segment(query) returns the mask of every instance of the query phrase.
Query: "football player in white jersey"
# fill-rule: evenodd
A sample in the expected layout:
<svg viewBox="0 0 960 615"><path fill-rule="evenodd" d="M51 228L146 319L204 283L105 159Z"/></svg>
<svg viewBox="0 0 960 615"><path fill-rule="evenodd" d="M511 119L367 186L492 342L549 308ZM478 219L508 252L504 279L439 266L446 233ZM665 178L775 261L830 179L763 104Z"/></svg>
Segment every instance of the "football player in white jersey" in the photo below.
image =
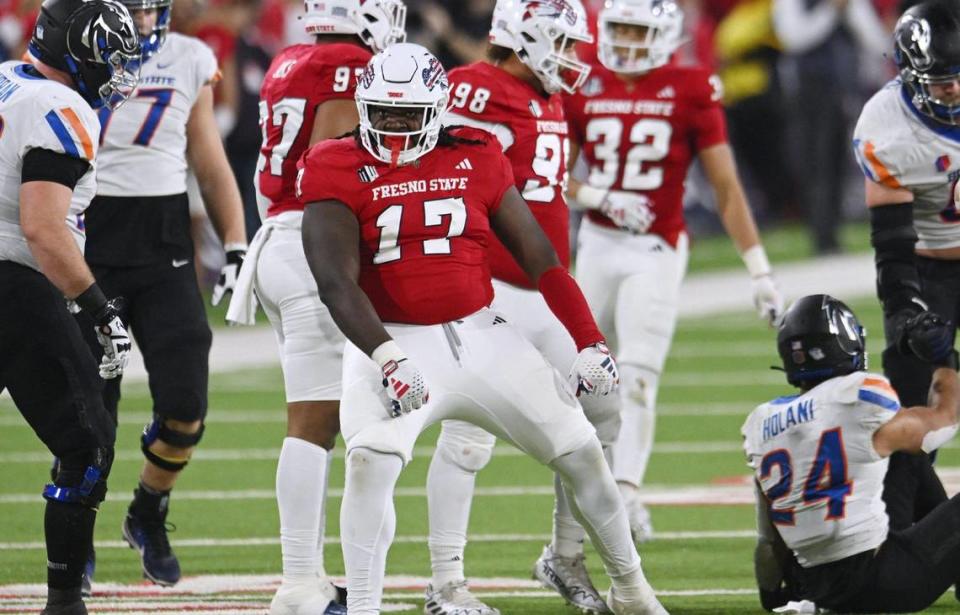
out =
<svg viewBox="0 0 960 615"><path fill-rule="evenodd" d="M887 378L867 372L863 328L846 305L827 295L811 295L797 300L786 313L778 331L777 346L788 382L801 389L799 394L782 397L756 407L742 426L745 452L755 475L758 528L755 569L762 605L769 610L793 600L807 600L832 611L866 613L923 611L960 577L960 495L942 504L906 531L890 528L883 495L889 455L897 451L916 453L934 450L951 440L957 432L960 409L960 382L957 375L957 354L950 344L942 344L942 319L928 311L918 313L904 324L905 348L934 368L929 404L904 408Z"/></svg>
<svg viewBox="0 0 960 615"><path fill-rule="evenodd" d="M907 10L896 25L894 56L900 70L900 76L886 85L865 104L854 132L854 150L865 176L865 195L871 223L871 240L876 256L878 296L883 306L887 347L882 356L884 371L906 406L925 404L932 371L928 365L896 350L902 343L903 324L912 316L927 308L955 326L960 320L960 213L956 191L960 170L960 11L955 1L926 0ZM926 455L899 455L892 456L885 495L893 528L906 528L947 497ZM942 329L943 340L953 339L953 325Z"/></svg>
<svg viewBox="0 0 960 615"><path fill-rule="evenodd" d="M122 294L127 301L124 313L143 354L149 376L154 418L144 429L141 448L146 459L122 529L124 539L140 553L144 576L157 584L172 585L180 579L180 566L169 545L165 524L170 492L202 436L207 404L208 357L211 335L193 267L186 181L188 164L196 174L207 209L227 252L227 263L214 294L215 304L231 289L247 246L239 191L226 158L214 118L212 84L219 78L213 51L196 39L167 31L171 9L169 0L125 0L145 44L140 85L122 109L100 112L101 144L97 194L88 213L85 257L108 293ZM106 385L103 400L115 417L120 396L119 378Z"/></svg>
<svg viewBox="0 0 960 615"><path fill-rule="evenodd" d="M83 214L95 191L95 161L99 128L93 107L116 106L135 88L141 50L133 21L123 5L113 0L48 0L42 5L26 62L12 61L0 64L0 349L0 390L8 390L14 403L43 443L59 459L52 483L44 487L48 594L45 615L86 615L81 593L81 579L92 540L97 509L104 498L114 454L115 426L100 397L101 378L118 378L131 348L117 298L109 301L83 259ZM66 299L89 316L102 356L99 371L76 322L69 315Z"/></svg>

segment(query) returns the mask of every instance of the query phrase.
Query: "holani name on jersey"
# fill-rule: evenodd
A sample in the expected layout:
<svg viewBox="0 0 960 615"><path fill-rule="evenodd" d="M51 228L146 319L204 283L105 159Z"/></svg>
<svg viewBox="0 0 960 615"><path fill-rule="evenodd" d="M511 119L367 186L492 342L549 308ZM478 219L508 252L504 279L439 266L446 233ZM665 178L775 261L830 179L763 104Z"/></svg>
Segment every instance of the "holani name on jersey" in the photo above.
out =
<svg viewBox="0 0 960 615"><path fill-rule="evenodd" d="M780 410L764 419L762 426L762 433L763 441L765 442L783 433L791 427L814 420L814 406L812 398L800 402L795 405L790 405L786 409Z"/></svg>
<svg viewBox="0 0 960 615"><path fill-rule="evenodd" d="M466 191L469 178L463 177L458 178L434 178L429 180L412 180L373 188L373 200L375 201L381 198L399 197L414 193L442 191Z"/></svg>

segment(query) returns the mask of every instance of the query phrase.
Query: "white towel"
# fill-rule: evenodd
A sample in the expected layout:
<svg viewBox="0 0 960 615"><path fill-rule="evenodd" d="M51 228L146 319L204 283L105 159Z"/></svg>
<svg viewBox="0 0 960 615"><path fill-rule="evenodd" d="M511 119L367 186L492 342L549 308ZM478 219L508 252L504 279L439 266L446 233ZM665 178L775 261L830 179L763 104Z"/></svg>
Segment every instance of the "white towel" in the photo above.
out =
<svg viewBox="0 0 960 615"><path fill-rule="evenodd" d="M255 292L256 274L258 261L263 247L269 238L275 226L272 218L268 218L258 230L254 236L250 244L239 273L226 316L229 325L254 325L258 302Z"/></svg>

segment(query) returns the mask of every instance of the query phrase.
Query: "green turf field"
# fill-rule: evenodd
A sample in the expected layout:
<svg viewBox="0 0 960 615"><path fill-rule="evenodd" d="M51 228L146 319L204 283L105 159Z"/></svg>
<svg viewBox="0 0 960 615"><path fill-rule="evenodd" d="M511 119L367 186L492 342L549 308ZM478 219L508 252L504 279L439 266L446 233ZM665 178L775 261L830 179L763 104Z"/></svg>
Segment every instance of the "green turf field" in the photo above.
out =
<svg viewBox="0 0 960 615"><path fill-rule="evenodd" d="M670 501L685 493L694 503L654 506L652 519L661 538L642 546L645 571L672 613L761 613L753 591L752 568L753 509L749 504L716 505L717 493L748 493L737 479L747 474L739 446L739 427L746 412L759 402L790 391L779 374L767 368L776 362L773 333L748 314L681 321L662 387L655 449L647 479L653 491ZM278 520L272 494L276 457L284 431L283 399L278 368L214 376L211 382L211 409L204 443L173 495L170 519L179 529L172 535L185 575L279 574ZM500 444L492 462L479 476L470 530L473 540L467 548L467 573L473 577L502 580L488 583L487 600L505 613L538 615L575 613L559 600L528 586L530 569L550 531L551 475L536 464ZM42 582L44 575L41 487L48 477L49 458L9 401L0 400L0 460L4 469L0 489L0 585ZM111 492L98 520L98 582L138 583L140 576L136 554L121 544L119 526L141 463L138 436L150 407L145 385L131 383L125 390ZM421 452L400 479L397 538L389 556L388 575L429 576L424 480L437 430L433 428L420 439ZM235 604L237 613L265 607L271 594L264 591L218 596L220 613ZM869 344L878 365L881 334L879 311L872 299L853 303L871 333ZM388 589L389 603L422 606L422 593ZM327 570L336 576L344 572L338 544L326 547ZM156 610L175 597L174 592L158 592L151 606L129 606L124 611ZM337 497L344 482L342 456L334 464L330 485ZM332 498L327 533L337 538L339 497ZM0 612L17 612L10 590L0 587ZM941 456L940 467L960 466L960 451L951 448ZM607 587L596 554L588 555L598 586ZM938 604L934 612L957 612L952 593ZM91 605L115 609L116 605L102 598Z"/></svg>

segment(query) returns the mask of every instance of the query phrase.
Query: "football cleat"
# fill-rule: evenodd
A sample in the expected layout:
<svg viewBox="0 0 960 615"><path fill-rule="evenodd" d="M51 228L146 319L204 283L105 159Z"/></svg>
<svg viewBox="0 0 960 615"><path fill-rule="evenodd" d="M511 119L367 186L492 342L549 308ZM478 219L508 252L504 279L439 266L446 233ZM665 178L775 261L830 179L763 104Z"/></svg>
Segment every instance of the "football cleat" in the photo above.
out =
<svg viewBox="0 0 960 615"><path fill-rule="evenodd" d="M650 588L643 597L628 601L618 596L615 586L611 586L608 592L608 604L611 611L616 615L669 615L667 611L658 600Z"/></svg>
<svg viewBox="0 0 960 615"><path fill-rule="evenodd" d="M139 552L141 559L141 564L144 577L156 584L163 586L172 586L179 581L181 574L178 560L173 552L168 539L165 520L143 519L129 512L122 525L122 535L131 548Z"/></svg>
<svg viewBox="0 0 960 615"><path fill-rule="evenodd" d="M92 596L92 584L95 572L96 562L95 558L96 554L92 549L90 555L85 565L81 580L81 597L88 598Z"/></svg>
<svg viewBox="0 0 960 615"><path fill-rule="evenodd" d="M585 565L585 556L581 553L574 557L562 557L555 554L549 544L544 549L542 554L535 564L533 572L534 578L540 581L544 586L557 592L567 603L584 613L597 614L610 612L606 604L592 583Z"/></svg>
<svg viewBox="0 0 960 615"><path fill-rule="evenodd" d="M271 602L269 615L347 615L347 606L336 601L338 593L332 584L326 583L329 592L324 591L324 587L311 581L304 582L283 582L277 590Z"/></svg>
<svg viewBox="0 0 960 615"><path fill-rule="evenodd" d="M449 582L436 591L431 583L426 587L424 613L428 615L500 615L500 611L483 603L469 591L466 580Z"/></svg>
<svg viewBox="0 0 960 615"><path fill-rule="evenodd" d="M48 605L41 611L41 615L88 615L88 612L83 601L77 601L72 603L64 605L62 604Z"/></svg>

